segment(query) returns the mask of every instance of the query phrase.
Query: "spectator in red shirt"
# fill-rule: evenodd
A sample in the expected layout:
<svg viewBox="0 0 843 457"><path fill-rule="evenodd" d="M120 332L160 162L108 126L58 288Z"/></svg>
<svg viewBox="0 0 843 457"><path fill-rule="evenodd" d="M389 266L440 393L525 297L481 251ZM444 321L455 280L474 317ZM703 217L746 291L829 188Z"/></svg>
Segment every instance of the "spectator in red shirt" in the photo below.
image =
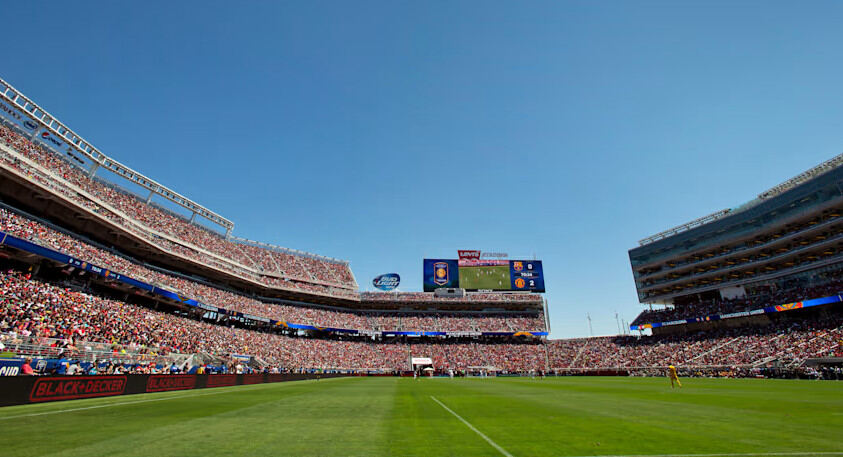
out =
<svg viewBox="0 0 843 457"><path fill-rule="evenodd" d="M31 364L32 360L31 358L27 357L24 362L24 363L21 368L21 374L24 375L31 376L35 375L35 373L33 369L30 364Z"/></svg>

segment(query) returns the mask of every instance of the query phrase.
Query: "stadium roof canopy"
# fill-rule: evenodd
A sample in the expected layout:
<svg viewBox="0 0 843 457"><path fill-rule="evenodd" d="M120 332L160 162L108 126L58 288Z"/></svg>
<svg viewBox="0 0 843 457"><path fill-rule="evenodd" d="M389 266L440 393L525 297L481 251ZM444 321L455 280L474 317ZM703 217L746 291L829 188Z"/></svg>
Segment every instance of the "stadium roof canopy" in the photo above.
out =
<svg viewBox="0 0 843 457"><path fill-rule="evenodd" d="M734 208L724 209L681 225L672 228L658 233L649 237L639 240L639 245L643 246L709 223L718 220L723 217L743 211L752 207L767 199L771 198L823 174L843 164L843 154L840 154L782 183L759 194L756 199Z"/></svg>
<svg viewBox="0 0 843 457"><path fill-rule="evenodd" d="M0 78L0 97L25 113L40 124L43 128L65 141L74 149L91 161L93 165L91 173L95 172L98 167L102 167L150 191L150 195L157 194L176 204L185 208L192 212L194 216L199 215L225 228L228 235L234 227L234 223L228 219L167 187L107 156L90 143L9 84L4 80Z"/></svg>

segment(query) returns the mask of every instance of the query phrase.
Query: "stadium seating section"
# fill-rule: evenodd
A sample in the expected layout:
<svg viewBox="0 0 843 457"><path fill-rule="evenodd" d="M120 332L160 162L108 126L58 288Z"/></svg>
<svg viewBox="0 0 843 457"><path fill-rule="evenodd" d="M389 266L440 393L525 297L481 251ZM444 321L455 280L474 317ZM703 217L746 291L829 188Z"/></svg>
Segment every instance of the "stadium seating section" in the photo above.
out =
<svg viewBox="0 0 843 457"><path fill-rule="evenodd" d="M88 179L86 171L10 130L0 125L0 143L9 147L0 153L0 161L4 167L14 169L56 193L163 249L203 263L208 263L224 271L277 287L299 289L327 295L353 296L357 287L348 265L308 256L291 254L228 241L220 235L190 222L182 217L162 208L147 204L135 195L102 180Z"/></svg>
<svg viewBox="0 0 843 457"><path fill-rule="evenodd" d="M98 293L94 288L14 269L0 273L0 343L28 354L106 354L155 360L166 356L199 354L224 359L238 354L251 356L273 370L295 370L319 368L391 371L408 370L410 357L431 357L437 370L491 368L500 371L554 370L562 374L601 369L643 373L671 364L698 367L724 367L748 371L769 365L798 366L811 357L843 357L843 314L838 310L825 310L794 317L775 317L762 324L708 328L704 331L645 337L626 336L560 340L547 340L512 334L527 331L546 331L542 296L532 294L472 293L460 298L440 298L424 292L361 292L347 263L244 240L229 239L105 181L88 177L88 171L6 128L0 126L0 166L89 213L93 217L185 262L196 262L262 286L306 293L313 299L300 307L243 293L182 272L167 271L7 206L0 208L1 231L212 306L284 322L362 331L469 332L463 336L411 338L399 336L372 338L334 333L314 334L273 329L227 320L217 314L164 306L168 312ZM673 308L641 313L632 324L658 322L751 310L782 303L840 293L843 283L831 276L808 287L798 282L755 291L744 298L732 300L698 298L679 300ZM711 255L726 256L768 241L763 237L725 248ZM326 305L319 298L348 299L360 304L360 310ZM807 224L826 223L840 216L835 211ZM509 332L504 338L479 337L478 332ZM472 305L462 310L441 311L447 305ZM695 263L699 258L687 258L670 268ZM658 275L663 266L642 273Z"/></svg>
<svg viewBox="0 0 843 457"><path fill-rule="evenodd" d="M416 313L398 313L352 312L309 307L299 307L266 302L173 275L164 274L141 265L117 254L93 246L79 239L50 228L45 225L7 210L0 208L0 230L142 281L177 292L180 296L187 297L222 308L277 320L317 326L363 330L422 331L505 331L544 330L543 315L488 315L463 315L439 313L420 315ZM479 294L474 296L473 301L480 302L494 301L496 294ZM422 294L424 300L433 301L432 294ZM394 299L405 294L384 294ZM369 299L376 302L377 294L368 294ZM409 294L411 299L417 299L417 294Z"/></svg>
<svg viewBox="0 0 843 457"><path fill-rule="evenodd" d="M724 329L691 335L646 338L614 337L562 340L551 340L547 344L502 342L470 342L410 343L405 340L375 342L293 337L219 325L155 311L37 281L22 273L8 272L0 274L0 330L9 338L50 339L74 350L95 343L108 343L114 350L143 354L194 353L199 352L221 356L249 353L276 367L293 368L328 368L388 370L405 370L410 356L429 356L440 369L464 369L490 366L507 371L545 370L547 361L552 371L610 368L633 369L662 367L672 363L687 366L751 367L772 360L796 365L810 357L843 357L843 316L821 318L782 323L761 328Z"/></svg>
<svg viewBox="0 0 843 457"><path fill-rule="evenodd" d="M658 322L667 322L682 319L689 319L722 314L735 313L760 309L765 307L790 303L813 298L819 298L839 294L843 289L843 281L838 280L836 275L828 277L824 284L806 287L796 284L786 288L761 290L755 294L730 300L725 299L687 300L678 301L676 305L670 308L641 312L631 324L635 325Z"/></svg>

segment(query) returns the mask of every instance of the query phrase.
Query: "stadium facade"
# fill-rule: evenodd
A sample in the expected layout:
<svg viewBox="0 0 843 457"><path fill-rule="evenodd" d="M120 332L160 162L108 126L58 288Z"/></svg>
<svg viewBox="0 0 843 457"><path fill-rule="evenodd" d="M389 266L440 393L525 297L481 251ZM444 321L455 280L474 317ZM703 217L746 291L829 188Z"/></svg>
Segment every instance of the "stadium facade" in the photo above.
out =
<svg viewBox="0 0 843 457"><path fill-rule="evenodd" d="M112 159L7 82L0 80L0 118L10 133L0 148L0 196L9 217L22 217L108 252L114 257L140 265L164 275L202 283L262 302L346 312L419 313L425 314L446 313L459 317L500 315L498 326L479 328L469 325L450 328L435 324L408 329L397 320L393 329L371 324L361 328L340 328L321 321L295 322L218 306L166 284L148 283L126 271L119 272L86 259L78 259L58 250L44 250L42 245L7 233L3 249L33 262L48 261L57 265L84 265L81 270L110 278L110 285L134 294L140 293L184 307L208 311L211 317L228 316L256 326L267 325L302 330L378 336L410 335L547 336L546 303L539 294L469 293L457 298L440 298L432 293L370 292L361 294L349 262L234 236L232 221L193 200ZM188 212L187 218L155 202L162 199L170 206ZM528 328L520 328L506 317L527 318ZM198 224L197 217L219 228L219 233ZM128 190L128 186L149 193L141 196ZM110 171L109 180L97 176Z"/></svg>
<svg viewBox="0 0 843 457"><path fill-rule="evenodd" d="M633 329L661 327L733 317L745 317L749 313L760 314L839 302L840 296L801 296L797 302L777 302L776 292L800 287L804 290L819 288L840 278L843 262L843 155L839 155L759 195L753 200L738 207L724 210L641 240L639 246L628 251L639 300L646 304L670 305L674 315L684 314L680 320L659 321L659 314L646 312L634 322ZM736 314L704 314L705 308L699 304L726 301L749 300L753 297L765 298L746 305Z"/></svg>

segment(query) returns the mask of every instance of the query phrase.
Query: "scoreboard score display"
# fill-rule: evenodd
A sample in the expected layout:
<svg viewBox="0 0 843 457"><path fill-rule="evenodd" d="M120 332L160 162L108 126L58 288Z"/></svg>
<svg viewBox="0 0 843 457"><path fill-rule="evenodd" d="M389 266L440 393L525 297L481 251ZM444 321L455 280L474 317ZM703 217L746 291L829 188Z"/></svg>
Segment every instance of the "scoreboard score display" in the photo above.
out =
<svg viewBox="0 0 843 457"><path fill-rule="evenodd" d="M536 260L500 260L474 259L470 261L450 259L424 259L424 291L432 291L438 288L461 288L473 291L479 290L545 292L542 261Z"/></svg>

